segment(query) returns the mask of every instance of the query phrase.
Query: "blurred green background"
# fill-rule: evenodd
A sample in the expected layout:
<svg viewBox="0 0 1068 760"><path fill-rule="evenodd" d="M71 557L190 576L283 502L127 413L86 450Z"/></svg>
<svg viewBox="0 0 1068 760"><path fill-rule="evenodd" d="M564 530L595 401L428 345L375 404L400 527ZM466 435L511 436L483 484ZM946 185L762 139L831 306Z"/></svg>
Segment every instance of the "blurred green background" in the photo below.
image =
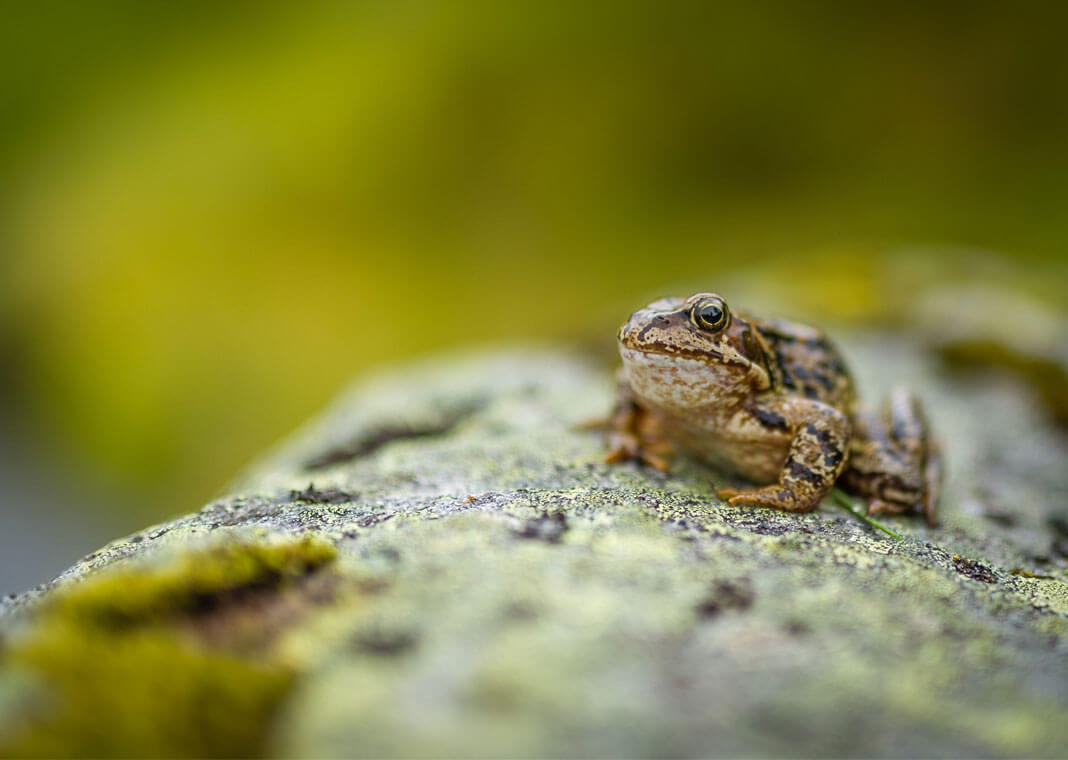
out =
<svg viewBox="0 0 1068 760"><path fill-rule="evenodd" d="M650 296L696 287L714 289L721 275L746 271L753 288L786 293L835 321L885 317L888 266L904 290L971 268L973 260L1050 302L1062 302L1068 240L1068 75L1063 17L1039 6L973 3L926 4L593 2L147 3L103 0L92 3L12 3L0 32L0 478L0 593L46 579L109 537L202 505L244 464L320 407L356 370L437 348L520 338L562 339L610 349L613 327ZM897 252L918 246L926 252L901 265Z"/></svg>

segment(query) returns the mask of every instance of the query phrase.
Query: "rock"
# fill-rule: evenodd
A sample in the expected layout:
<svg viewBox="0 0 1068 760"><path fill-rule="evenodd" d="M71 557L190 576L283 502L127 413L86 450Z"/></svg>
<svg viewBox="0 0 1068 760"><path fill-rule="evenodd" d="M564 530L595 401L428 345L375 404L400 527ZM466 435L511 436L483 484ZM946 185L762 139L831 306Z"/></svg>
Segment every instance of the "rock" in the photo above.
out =
<svg viewBox="0 0 1068 760"><path fill-rule="evenodd" d="M883 520L904 538L898 542L830 504L804 516L724 506L713 495L725 476L685 458L666 476L632 465L604 466L601 436L580 427L611 404L611 373L564 354L532 351L433 359L367 379L236 483L229 495L192 514L112 543L78 563L53 583L0 604L0 753L15 755L552 756L1062 756L1068 743L1068 559L1065 555L1066 440L1029 395L1005 378L953 381L913 345L872 333L852 333L842 341L869 396L900 380L919 390L944 441L951 470L937 530L907 517Z"/></svg>

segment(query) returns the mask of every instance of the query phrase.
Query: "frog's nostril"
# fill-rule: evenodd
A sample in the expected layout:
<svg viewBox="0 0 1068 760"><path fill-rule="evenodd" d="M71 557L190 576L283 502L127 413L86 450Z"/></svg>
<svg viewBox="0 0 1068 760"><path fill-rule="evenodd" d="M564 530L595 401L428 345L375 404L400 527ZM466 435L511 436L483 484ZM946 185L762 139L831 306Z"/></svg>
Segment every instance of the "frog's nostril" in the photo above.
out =
<svg viewBox="0 0 1068 760"><path fill-rule="evenodd" d="M666 327L670 322L669 318L665 315L658 315L654 317L653 321L657 326L662 327Z"/></svg>

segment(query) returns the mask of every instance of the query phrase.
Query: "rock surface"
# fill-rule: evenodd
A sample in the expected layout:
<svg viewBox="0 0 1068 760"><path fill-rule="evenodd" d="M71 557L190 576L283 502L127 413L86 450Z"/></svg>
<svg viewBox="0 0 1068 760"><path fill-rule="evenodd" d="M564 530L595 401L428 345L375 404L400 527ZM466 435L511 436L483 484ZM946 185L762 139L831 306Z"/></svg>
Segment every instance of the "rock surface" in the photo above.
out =
<svg viewBox="0 0 1068 760"><path fill-rule="evenodd" d="M534 351L460 356L400 368L365 381L234 485L232 493L200 511L110 544L46 586L0 605L0 754L266 754L304 756L1062 756L1068 744L1068 444L1029 395L1002 378L945 378L917 348L868 332L842 339L866 395L877 396L898 380L920 390L948 453L950 472L937 530L903 517L883 521L905 538L897 542L830 504L806 516L728 507L713 496L725 476L683 457L668 476L629 465L604 466L602 440L579 424L604 413L611 399L610 373L566 354ZM102 703L107 707L90 721L78 717ZM192 731L204 737L197 746L182 738ZM165 680L169 698L153 703Z"/></svg>

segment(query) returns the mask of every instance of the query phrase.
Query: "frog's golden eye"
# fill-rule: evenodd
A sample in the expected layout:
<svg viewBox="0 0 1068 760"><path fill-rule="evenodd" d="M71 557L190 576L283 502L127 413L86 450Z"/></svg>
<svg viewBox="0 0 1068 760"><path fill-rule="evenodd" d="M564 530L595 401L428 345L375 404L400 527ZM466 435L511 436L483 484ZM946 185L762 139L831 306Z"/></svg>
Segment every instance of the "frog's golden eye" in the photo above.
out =
<svg viewBox="0 0 1068 760"><path fill-rule="evenodd" d="M705 331L718 332L726 328L730 322L730 313L727 305L722 299L710 297L702 299L694 304L690 313L691 321L698 327Z"/></svg>

